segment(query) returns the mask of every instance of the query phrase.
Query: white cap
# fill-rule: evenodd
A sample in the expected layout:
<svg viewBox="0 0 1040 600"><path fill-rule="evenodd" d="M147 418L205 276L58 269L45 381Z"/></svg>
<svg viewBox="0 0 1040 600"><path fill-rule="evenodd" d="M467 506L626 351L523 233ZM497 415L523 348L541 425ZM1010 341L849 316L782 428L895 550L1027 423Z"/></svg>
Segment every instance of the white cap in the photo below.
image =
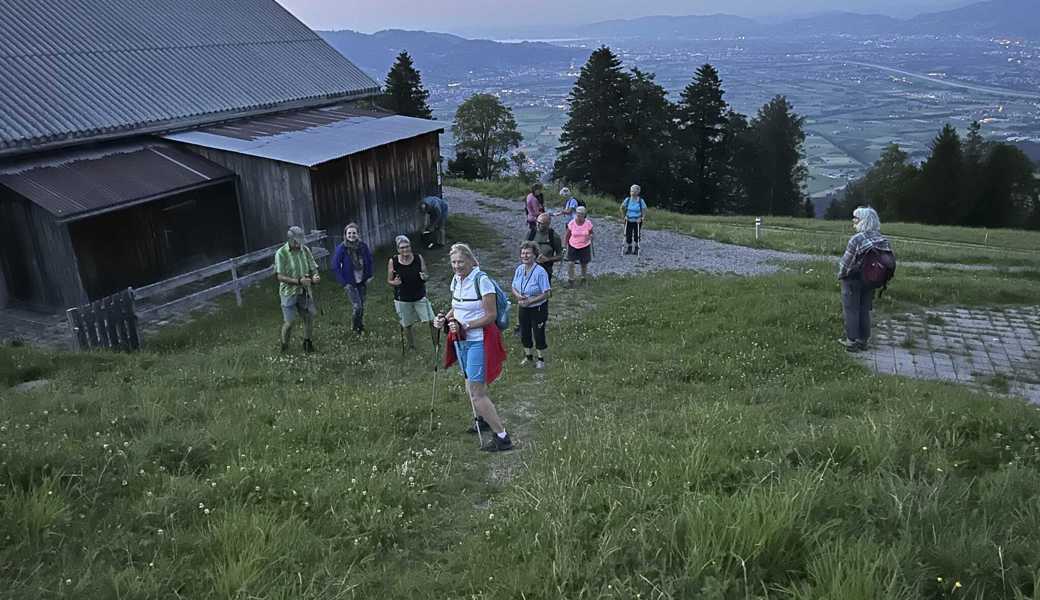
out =
<svg viewBox="0 0 1040 600"><path fill-rule="evenodd" d="M560 196L570 196L571 193L568 187L562 187L559 192Z"/></svg>

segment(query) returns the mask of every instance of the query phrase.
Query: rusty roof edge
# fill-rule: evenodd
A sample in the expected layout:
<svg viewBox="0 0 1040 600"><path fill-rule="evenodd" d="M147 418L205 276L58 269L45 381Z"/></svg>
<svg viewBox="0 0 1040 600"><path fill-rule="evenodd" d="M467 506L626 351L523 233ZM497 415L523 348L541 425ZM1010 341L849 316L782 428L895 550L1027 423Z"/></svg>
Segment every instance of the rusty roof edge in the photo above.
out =
<svg viewBox="0 0 1040 600"><path fill-rule="evenodd" d="M133 127L100 134L69 138L25 146L16 146L5 149L0 147L0 159L19 157L26 157L32 154L136 136L166 134L213 126L243 119L308 108L319 108L340 103L346 100L361 100L377 96L381 89L377 87L349 93L326 96L282 103L263 108L232 112L210 113L187 119L177 119L166 121L143 127Z"/></svg>
<svg viewBox="0 0 1040 600"><path fill-rule="evenodd" d="M195 190L225 183L235 179L236 175L231 173L222 176L213 178L190 185L167 190L163 192L125 202L107 206L89 211L77 213L63 218L44 208L48 213L52 215L59 224L67 224L125 209L134 206L159 200Z"/></svg>

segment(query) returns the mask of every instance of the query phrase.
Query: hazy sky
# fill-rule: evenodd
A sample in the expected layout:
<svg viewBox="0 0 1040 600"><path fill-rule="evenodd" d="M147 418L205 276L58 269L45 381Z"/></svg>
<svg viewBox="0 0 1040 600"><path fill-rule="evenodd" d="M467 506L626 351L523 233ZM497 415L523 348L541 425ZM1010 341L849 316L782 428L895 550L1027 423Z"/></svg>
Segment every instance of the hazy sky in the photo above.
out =
<svg viewBox="0 0 1040 600"><path fill-rule="evenodd" d="M969 4L970 0L643 0L525 0L519 1L479 0L277 0L313 29L350 29L367 32L390 28L418 29L452 32L470 32L514 26L588 23L603 20L661 14L681 15L723 12L754 17L842 10L888 14L902 17L932 10L938 10Z"/></svg>

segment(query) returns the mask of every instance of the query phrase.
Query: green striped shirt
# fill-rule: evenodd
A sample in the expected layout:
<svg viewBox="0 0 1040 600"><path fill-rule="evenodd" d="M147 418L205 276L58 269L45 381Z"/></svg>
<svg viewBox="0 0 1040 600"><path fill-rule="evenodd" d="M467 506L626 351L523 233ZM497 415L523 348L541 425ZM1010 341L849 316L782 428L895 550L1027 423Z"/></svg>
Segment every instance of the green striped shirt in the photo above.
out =
<svg viewBox="0 0 1040 600"><path fill-rule="evenodd" d="M305 277L312 274L317 273L318 267L310 250L306 245L302 245L300 251L292 251L288 242L275 253L274 267L276 274L283 275L295 279ZM280 282L279 293L281 297L291 297L303 292L303 286Z"/></svg>

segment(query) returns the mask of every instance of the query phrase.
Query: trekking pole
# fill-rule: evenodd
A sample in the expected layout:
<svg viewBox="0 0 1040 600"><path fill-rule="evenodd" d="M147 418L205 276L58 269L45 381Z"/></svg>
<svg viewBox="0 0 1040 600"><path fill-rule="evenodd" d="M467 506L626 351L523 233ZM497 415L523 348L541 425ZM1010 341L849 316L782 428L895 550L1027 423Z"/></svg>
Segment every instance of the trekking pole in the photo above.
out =
<svg viewBox="0 0 1040 600"><path fill-rule="evenodd" d="M480 425L474 401L467 391L467 395L470 400L473 417L473 424L478 436L479 447L483 447L483 443ZM465 376L465 369L462 362L460 348L458 340L456 338L454 345L456 353L456 357L462 370Z"/></svg>
<svg viewBox="0 0 1040 600"><path fill-rule="evenodd" d="M400 328L400 334L401 354L402 358L406 356L405 329L403 325Z"/></svg>
<svg viewBox="0 0 1040 600"><path fill-rule="evenodd" d="M436 333L433 332L433 328L431 328L431 336L434 337L434 343L435 357L433 369L433 384L431 396L430 413L429 430L432 434L433 426L435 401L438 375L438 360L440 360L439 354L439 343L440 331L436 329Z"/></svg>

